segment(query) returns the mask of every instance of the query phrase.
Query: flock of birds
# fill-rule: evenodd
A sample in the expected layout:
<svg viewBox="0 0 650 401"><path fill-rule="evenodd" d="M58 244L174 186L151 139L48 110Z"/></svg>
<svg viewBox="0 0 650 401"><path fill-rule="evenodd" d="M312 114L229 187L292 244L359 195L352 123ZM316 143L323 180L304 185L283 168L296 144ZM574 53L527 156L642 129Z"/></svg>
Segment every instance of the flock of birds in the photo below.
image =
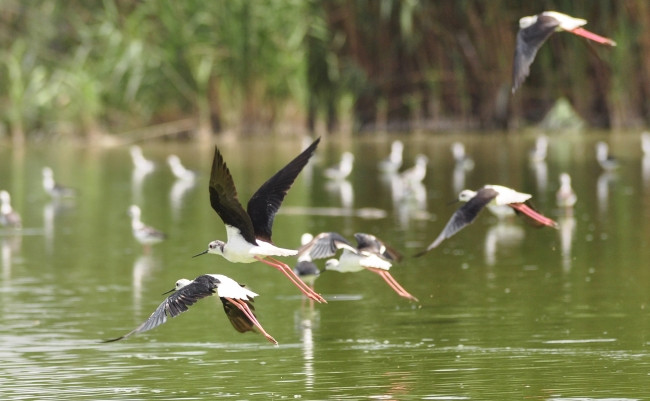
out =
<svg viewBox="0 0 650 401"><path fill-rule="evenodd" d="M355 233L356 246L336 232L326 232L313 236L305 233L299 250L282 248L274 244L271 237L274 218L294 181L314 154L320 142L320 137L258 188L249 200L245 209L239 201L235 184L221 152L215 147L209 184L209 198L211 206L225 224L227 241L215 240L209 243L206 250L196 255L214 254L234 263L262 262L278 270L312 301L323 303L328 302L313 289L313 279L321 272L313 260L327 258L325 270L348 272L367 270L377 274L400 296L414 302L419 300L398 283L389 272L391 265L403 258L400 254L374 235L363 233ZM258 331L274 345L278 342L267 333L257 319L252 302L259 295L222 274L203 274L193 280L179 279L171 293L141 325L126 334L105 342L122 340L134 334L150 330L166 322L167 318L178 316L199 300L211 296L218 296L222 302L225 314L238 332ZM528 202L532 196L500 185L486 185L476 190L459 190L458 200L465 203L456 210L440 233L429 246L414 256L422 256L473 222L484 207L498 215L520 214L540 226L557 228L557 223L534 209ZM612 40L598 36L581 28L587 21L555 12L545 12L536 16L521 18L513 66L513 93L524 81L538 49L554 31L564 30L604 44L615 45ZM400 172L403 162L403 143L395 140L387 158L379 163L378 168L383 173L397 175L401 193L416 192L426 175L428 157L419 154L413 167ZM165 234L141 222L141 210L136 204L129 207L133 236L146 248L165 239ZM353 170L354 154L345 151L339 164L324 171L324 176L336 184L344 181ZM0 225L21 228L21 216L12 208L9 192L2 190L0 194ZM43 189L54 198L75 197L75 191L55 182L52 168L43 167ZM557 204L564 208L572 208L577 199L568 174L561 173ZM167 161L172 172L180 180L191 182L197 180L197 172L185 168L177 156L170 155ZM154 170L154 163L144 157L140 148L134 145L129 149L139 175L145 175ZM461 143L456 143L451 147L458 171L467 171L475 167ZM619 165L609 156L606 142L597 144L597 160L606 171L614 169ZM530 157L532 161L546 158L547 140L542 136ZM275 257L295 257L298 262L294 269ZM650 133L642 145L650 150Z"/></svg>

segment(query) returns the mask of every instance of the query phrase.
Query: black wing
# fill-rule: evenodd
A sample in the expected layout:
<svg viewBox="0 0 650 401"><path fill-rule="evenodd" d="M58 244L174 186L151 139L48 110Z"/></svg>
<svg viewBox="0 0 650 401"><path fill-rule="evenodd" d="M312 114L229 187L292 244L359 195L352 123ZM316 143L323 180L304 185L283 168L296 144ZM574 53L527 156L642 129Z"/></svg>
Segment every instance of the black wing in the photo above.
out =
<svg viewBox="0 0 650 401"><path fill-rule="evenodd" d="M272 227L274 217L280 206L285 196L298 175L307 163L319 144L320 137L311 144L311 145L268 180L258 189L248 202L247 209L254 231L255 237L271 243Z"/></svg>
<svg viewBox="0 0 650 401"><path fill-rule="evenodd" d="M223 297L220 298L223 304L224 310L228 318L233 326L238 332L243 333L250 331L254 331L255 324L247 317L245 313L240 310L237 306L233 305L230 301ZM252 304L252 299L248 300L241 300L246 303L251 311L254 312L254 307Z"/></svg>
<svg viewBox="0 0 650 401"><path fill-rule="evenodd" d="M188 308L199 300L208 296L213 295L216 291L218 281L216 282L210 278L199 280L205 276L201 276L191 283L177 291L160 304L145 322L130 332L120 337L103 341L106 342L112 342L124 339L134 334L141 333L150 330L159 326L166 322L168 316L172 318L188 310Z"/></svg>
<svg viewBox="0 0 650 401"><path fill-rule="evenodd" d="M251 219L237 198L237 192L234 182L227 166L221 154L215 145L215 152L212 166L209 186L210 200L211 206L221 218L225 224L238 228L241 234L247 242L256 245L255 237L255 233Z"/></svg>
<svg viewBox="0 0 650 401"><path fill-rule="evenodd" d="M297 263L293 270L295 274L300 277L307 276L316 276L320 274L320 270L317 265L311 261L303 260Z"/></svg>
<svg viewBox="0 0 650 401"><path fill-rule="evenodd" d="M358 244L358 252L366 252L380 255L384 258L391 261L399 261L402 257L397 251L391 248L375 236L370 234L360 233L353 234Z"/></svg>
<svg viewBox="0 0 650 401"><path fill-rule="evenodd" d="M517 34L513 66L513 78L512 93L514 93L524 81L529 74L529 69L535 57L537 52L544 42L548 39L558 26L559 22L555 18L540 14L535 23L528 27L519 30Z"/></svg>
<svg viewBox="0 0 650 401"><path fill-rule="evenodd" d="M324 232L326 233L321 233L314 237L311 241L304 245L299 249L297 254L299 258L304 254L308 254L313 259L318 259L330 257L335 255L339 249L346 248L357 253L357 249L352 246L352 244L339 234L334 232Z"/></svg>
<svg viewBox="0 0 650 401"><path fill-rule="evenodd" d="M476 195L454 213L438 237L423 251L414 256L421 256L438 246L441 242L457 233L457 232L474 221L480 211L498 195L498 192L490 188L483 188L478 191Z"/></svg>

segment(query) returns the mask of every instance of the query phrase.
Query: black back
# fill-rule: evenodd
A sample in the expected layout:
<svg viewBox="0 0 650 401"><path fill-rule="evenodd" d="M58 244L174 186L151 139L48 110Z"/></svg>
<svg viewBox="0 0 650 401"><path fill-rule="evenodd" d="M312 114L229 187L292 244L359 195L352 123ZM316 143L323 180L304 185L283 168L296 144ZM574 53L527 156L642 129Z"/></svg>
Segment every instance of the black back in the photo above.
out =
<svg viewBox="0 0 650 401"><path fill-rule="evenodd" d="M529 74L530 70L530 66L534 60L537 52L544 42L548 39L558 26L559 22L555 18L540 14L535 23L528 27L518 31L516 41L516 45L513 64L513 76L512 93L514 93L524 81Z"/></svg>
<svg viewBox="0 0 650 401"><path fill-rule="evenodd" d="M387 246L384 242L373 235L364 233L355 233L354 235L358 245L357 247L360 253L368 253L381 255L384 258L391 261L397 261L401 260L401 255L395 250Z"/></svg>
<svg viewBox="0 0 650 401"><path fill-rule="evenodd" d="M499 195L496 190L489 188L481 188L472 199L471 199L457 210L452 216L438 237L423 251L414 256L420 256L437 247L441 242L457 233L459 231L466 226L472 223L482 209L495 198Z"/></svg>
<svg viewBox="0 0 650 401"><path fill-rule="evenodd" d="M253 226L255 237L271 243L272 227L274 217L288 191L298 175L307 163L315 151L321 138L317 138L311 145L263 184L253 195L249 201L247 207L247 211Z"/></svg>
<svg viewBox="0 0 650 401"><path fill-rule="evenodd" d="M238 199L235 184L223 158L216 145L212 166L209 186L210 202L212 207L226 225L234 226L239 229L241 234L247 242L251 243L256 245L255 237L255 233L251 219L242 206Z"/></svg>
<svg viewBox="0 0 650 401"><path fill-rule="evenodd" d="M330 257L335 255L340 248L347 248L352 251L357 251L346 239L336 232L325 232L317 235L308 243L302 246L298 251L298 256L299 258L307 252L312 259L318 259Z"/></svg>
<svg viewBox="0 0 650 401"><path fill-rule="evenodd" d="M104 342L111 342L121 340L131 335L147 331L159 326L167 321L167 316L174 317L188 310L188 308L199 300L215 293L220 280L208 275L203 275L198 277L191 283L176 291L160 304L147 320L135 329L123 336L113 339Z"/></svg>

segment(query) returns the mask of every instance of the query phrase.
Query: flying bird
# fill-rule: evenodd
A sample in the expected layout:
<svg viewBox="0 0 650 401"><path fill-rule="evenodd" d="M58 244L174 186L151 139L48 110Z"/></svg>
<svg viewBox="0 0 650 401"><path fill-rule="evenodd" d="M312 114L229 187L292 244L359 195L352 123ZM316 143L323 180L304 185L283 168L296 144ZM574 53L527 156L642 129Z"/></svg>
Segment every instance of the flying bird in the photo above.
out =
<svg viewBox="0 0 650 401"><path fill-rule="evenodd" d="M481 210L487 206L502 206L506 205L518 212L522 213L541 225L557 228L556 222L540 214L526 203L533 195L518 192L512 189L503 186L495 185L487 185L477 191L473 191L467 189L460 192L458 200L466 203L457 210L452 216L440 234L425 250L414 256L421 256L435 248L446 239L451 237L466 226L473 222Z"/></svg>
<svg viewBox="0 0 650 401"><path fill-rule="evenodd" d="M201 299L209 296L218 295L223 304L224 310L234 328L241 333L252 331L256 328L272 343L278 345L277 341L264 330L254 314L253 300L258 294L247 289L229 277L217 274L204 274L191 281L187 279L181 279L176 282L175 288L167 292L175 292L163 301L145 322L130 332L120 337L103 341L110 342L122 340L132 335L144 332L157 327L166 322L168 317L173 318L186 311L192 305Z"/></svg>
<svg viewBox="0 0 650 401"><path fill-rule="evenodd" d="M297 176L312 156L320 140L320 137L295 158L262 185L249 200L246 211L239 202L233 179L220 152L216 146L212 167L209 188L211 206L226 225L227 242L216 240L209 243L208 249L194 256L198 256L208 253L219 255L234 263L249 263L260 261L279 270L293 282L306 296L319 302L326 302L323 298L301 280L287 264L273 258L272 256L294 256L298 251L276 247L272 242L271 237L273 220L285 196Z"/></svg>
<svg viewBox="0 0 650 401"><path fill-rule="evenodd" d="M612 39L606 38L586 30L582 26L586 24L586 20L571 17L565 14L553 11L547 11L534 16L522 17L519 22L520 28L517 35L513 67L513 79L512 92L513 95L529 74L530 70L530 66L534 60L536 54L539 49L552 33L560 31L566 31L606 45L615 46L616 44Z"/></svg>
<svg viewBox="0 0 650 401"><path fill-rule="evenodd" d="M326 261L325 269L342 272L357 272L364 269L369 270L381 276L392 289L399 295L410 300L418 302L418 299L406 291L392 276L389 272L393 262L401 260L401 255L396 251L390 248L382 241L373 235L358 232L354 235L357 242L356 248L342 236L334 232L326 232L317 235L308 243L301 247L298 253L299 258L303 258L307 253L311 259L319 259L335 256L339 249L344 250L338 259L330 259Z"/></svg>

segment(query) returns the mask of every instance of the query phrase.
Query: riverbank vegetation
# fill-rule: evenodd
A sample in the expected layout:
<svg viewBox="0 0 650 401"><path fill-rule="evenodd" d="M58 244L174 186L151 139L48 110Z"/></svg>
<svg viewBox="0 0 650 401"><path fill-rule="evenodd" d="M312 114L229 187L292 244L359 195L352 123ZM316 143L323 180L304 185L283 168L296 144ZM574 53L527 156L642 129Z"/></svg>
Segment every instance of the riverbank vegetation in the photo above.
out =
<svg viewBox="0 0 650 401"><path fill-rule="evenodd" d="M482 1L344 0L226 0L61 2L4 0L0 23L0 133L19 143L29 136L118 137L123 133L146 135L190 133L206 139L213 133L303 132L313 130L334 132L382 130L513 129L539 122L557 99L566 97L590 126L602 128L628 128L648 125L650 118L650 5L646 0L556 1L529 2L509 0ZM553 35L539 53L527 81L513 97L510 92L511 63L519 17L551 9L589 20L588 29L613 39L619 44L614 48L596 45L569 34Z"/></svg>

